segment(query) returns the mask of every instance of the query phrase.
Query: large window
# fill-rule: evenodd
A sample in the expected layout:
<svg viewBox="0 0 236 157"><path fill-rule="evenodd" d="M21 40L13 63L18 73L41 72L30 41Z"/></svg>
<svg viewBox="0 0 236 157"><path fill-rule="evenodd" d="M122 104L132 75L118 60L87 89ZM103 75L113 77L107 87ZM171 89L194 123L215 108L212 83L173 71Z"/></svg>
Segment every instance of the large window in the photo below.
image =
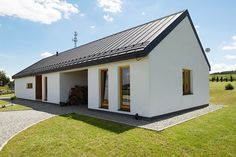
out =
<svg viewBox="0 0 236 157"><path fill-rule="evenodd" d="M105 108L108 109L108 69L104 69L102 70L101 71L101 84L100 82L101 86L101 108Z"/></svg>
<svg viewBox="0 0 236 157"><path fill-rule="evenodd" d="M183 95L185 95L192 94L191 87L191 71L186 69L183 69L183 73L182 71L183 75Z"/></svg>
<svg viewBox="0 0 236 157"><path fill-rule="evenodd" d="M120 67L120 110L129 111L130 111L130 70L129 66L125 66L127 67Z"/></svg>

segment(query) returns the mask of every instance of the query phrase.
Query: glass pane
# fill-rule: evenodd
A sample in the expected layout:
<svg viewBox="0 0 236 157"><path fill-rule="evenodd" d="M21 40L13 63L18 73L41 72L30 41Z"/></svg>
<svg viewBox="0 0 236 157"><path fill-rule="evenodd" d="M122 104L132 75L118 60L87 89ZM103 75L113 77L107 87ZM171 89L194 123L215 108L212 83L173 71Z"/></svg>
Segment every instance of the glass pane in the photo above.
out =
<svg viewBox="0 0 236 157"><path fill-rule="evenodd" d="M104 79L105 77L104 82L105 86L104 93L104 100L108 101L108 73L106 70L104 73Z"/></svg>
<svg viewBox="0 0 236 157"><path fill-rule="evenodd" d="M122 75L121 78L122 76L121 80L122 78L121 84L122 82L122 98L121 96L122 105L124 105L123 107L127 106L127 108L130 104L130 71L129 67L125 67L127 68L122 68L121 71Z"/></svg>

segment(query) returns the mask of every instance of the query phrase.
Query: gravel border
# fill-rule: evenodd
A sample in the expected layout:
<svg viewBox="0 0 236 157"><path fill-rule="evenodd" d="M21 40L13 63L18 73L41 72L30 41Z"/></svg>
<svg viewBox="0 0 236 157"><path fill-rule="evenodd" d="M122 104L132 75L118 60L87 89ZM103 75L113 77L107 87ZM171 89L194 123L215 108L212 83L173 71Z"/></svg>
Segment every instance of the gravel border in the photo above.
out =
<svg viewBox="0 0 236 157"><path fill-rule="evenodd" d="M219 109L223 108L223 105L210 105L204 108L199 109L192 111L179 115L173 117L158 121L149 124L138 126L142 128L158 131L161 131L165 129L182 123L198 117L206 114L210 112L213 112Z"/></svg>

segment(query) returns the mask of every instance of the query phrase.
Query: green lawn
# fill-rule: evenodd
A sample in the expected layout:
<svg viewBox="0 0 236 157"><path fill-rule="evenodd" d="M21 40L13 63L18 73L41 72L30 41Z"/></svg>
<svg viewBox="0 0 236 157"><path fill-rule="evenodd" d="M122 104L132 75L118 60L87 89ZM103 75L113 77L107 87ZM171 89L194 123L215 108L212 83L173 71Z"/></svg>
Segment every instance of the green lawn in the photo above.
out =
<svg viewBox="0 0 236 157"><path fill-rule="evenodd" d="M8 86L6 85L4 86L0 86L0 90L10 90Z"/></svg>
<svg viewBox="0 0 236 157"><path fill-rule="evenodd" d="M72 114L54 117L38 124L22 132L15 137L5 146L0 154L1 157L6 157L10 156L15 157L33 156L36 157L40 156L47 157L55 156L59 157L82 156L146 156L210 156L214 157L221 156L236 156L236 91L225 91L224 88L225 83L211 83L211 102L215 104L223 104L227 106L222 109L179 125L172 127L161 132L157 132L115 123L84 116ZM232 84L236 87L236 83Z"/></svg>
<svg viewBox="0 0 236 157"><path fill-rule="evenodd" d="M16 104L12 106L7 106L3 108L1 108L2 105L6 105L10 103L9 102L1 100L0 101L0 112L3 111L8 111L23 110L27 110L32 108L27 107L22 105Z"/></svg>
<svg viewBox="0 0 236 157"><path fill-rule="evenodd" d="M15 96L14 95L14 93L12 93L12 90L10 90L10 88L6 85L4 86L0 86L0 91L2 91L5 93L11 93L13 94L9 94L0 95L0 98L8 96L7 97ZM0 92L0 93L1 93L2 92Z"/></svg>
<svg viewBox="0 0 236 157"><path fill-rule="evenodd" d="M15 96L15 94L13 92L12 94L8 94L0 95L0 98L9 98Z"/></svg>

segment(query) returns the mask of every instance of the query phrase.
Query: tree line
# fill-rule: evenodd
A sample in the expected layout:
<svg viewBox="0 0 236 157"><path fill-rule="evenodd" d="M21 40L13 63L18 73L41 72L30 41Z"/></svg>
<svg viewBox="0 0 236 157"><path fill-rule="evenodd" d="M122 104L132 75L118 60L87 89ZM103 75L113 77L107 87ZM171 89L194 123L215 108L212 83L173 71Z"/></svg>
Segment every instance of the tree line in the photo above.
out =
<svg viewBox="0 0 236 157"><path fill-rule="evenodd" d="M235 81L233 77L233 76L228 77L230 78L226 77L220 76L221 77L217 76L216 77L214 76L210 78L210 81L215 82L231 82Z"/></svg>
<svg viewBox="0 0 236 157"><path fill-rule="evenodd" d="M0 86L4 86L8 84L9 82L10 84L10 78L5 75L7 74L3 71L0 71Z"/></svg>

